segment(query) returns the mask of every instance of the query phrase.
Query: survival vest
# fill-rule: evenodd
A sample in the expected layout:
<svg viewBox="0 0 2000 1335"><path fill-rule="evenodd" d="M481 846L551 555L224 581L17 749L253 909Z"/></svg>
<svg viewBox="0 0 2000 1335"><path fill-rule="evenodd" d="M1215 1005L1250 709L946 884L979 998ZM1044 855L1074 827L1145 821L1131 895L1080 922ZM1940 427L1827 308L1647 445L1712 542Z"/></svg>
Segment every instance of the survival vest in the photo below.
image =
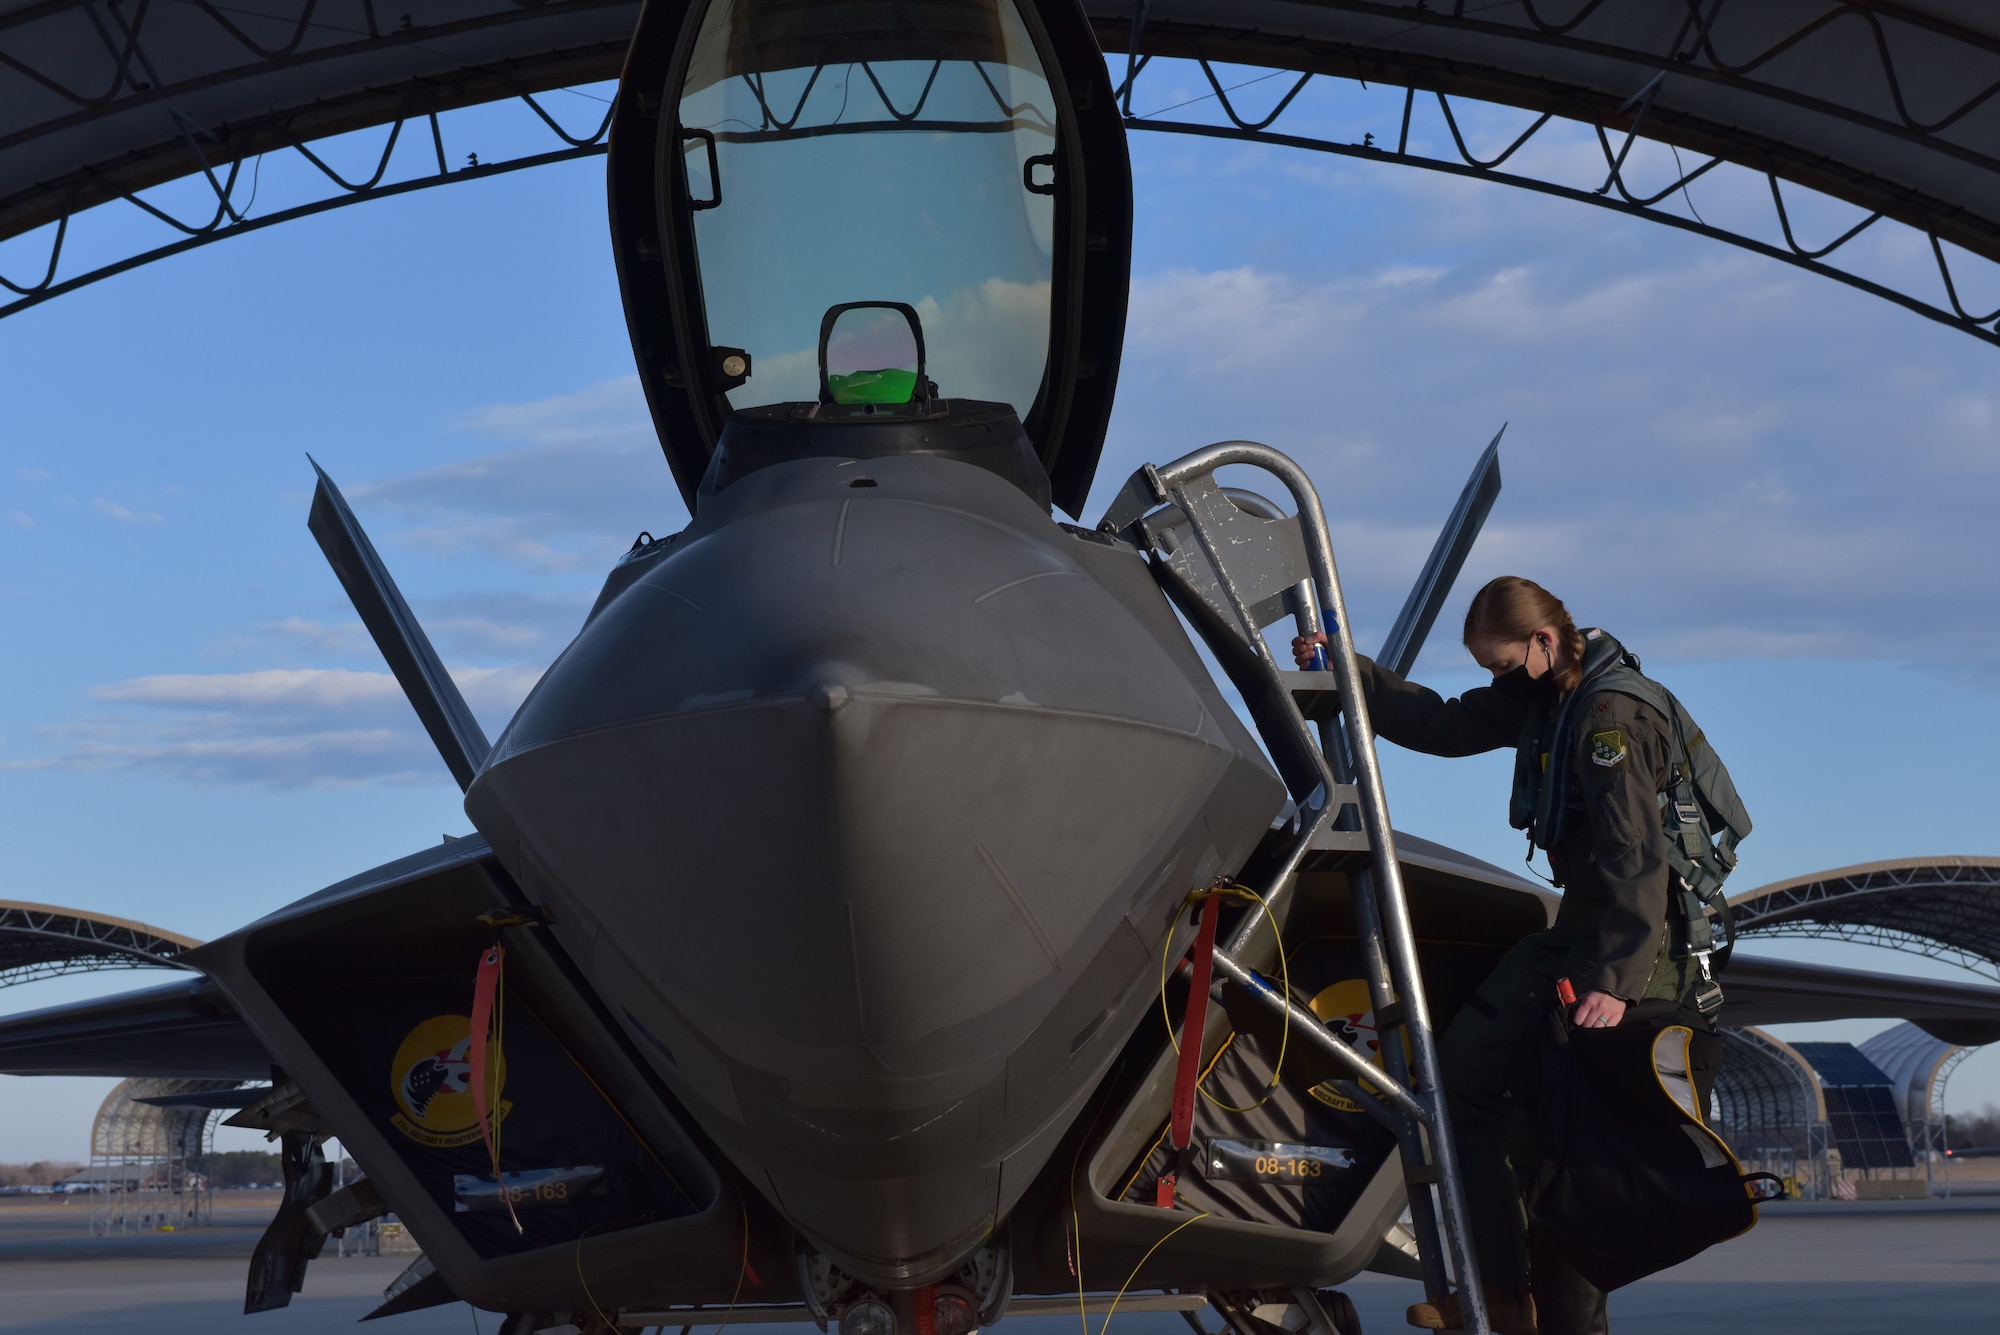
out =
<svg viewBox="0 0 2000 1335"><path fill-rule="evenodd" d="M1705 980L1711 980L1709 956L1724 964L1734 943L1723 884L1737 862L1737 846L1752 830L1751 820L1726 768L1682 703L1665 687L1642 674L1639 659L1605 631L1586 629L1582 680L1558 708L1552 731L1534 729L1547 737L1546 745L1529 745L1518 758L1510 817L1515 828L1528 830L1532 844L1547 850L1556 844L1569 817L1581 808L1568 760L1584 701L1602 691L1615 691L1642 700L1669 721L1674 733L1674 750L1665 787L1659 798L1666 853L1681 902L1668 910L1676 929L1675 954L1698 959ZM1711 981L1703 994L1713 991L1711 1008L1721 1000Z"/></svg>

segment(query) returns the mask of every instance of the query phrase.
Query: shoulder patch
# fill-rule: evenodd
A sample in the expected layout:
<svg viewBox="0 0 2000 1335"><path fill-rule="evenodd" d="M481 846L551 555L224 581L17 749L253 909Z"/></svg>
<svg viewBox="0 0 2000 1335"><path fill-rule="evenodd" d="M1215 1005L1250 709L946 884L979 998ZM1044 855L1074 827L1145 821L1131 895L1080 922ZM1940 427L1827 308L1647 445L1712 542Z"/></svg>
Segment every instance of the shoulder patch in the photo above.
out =
<svg viewBox="0 0 2000 1335"><path fill-rule="evenodd" d="M1593 734L1591 738L1591 759L1594 764L1608 768L1613 768L1623 763L1628 755L1626 743L1621 729L1607 729Z"/></svg>

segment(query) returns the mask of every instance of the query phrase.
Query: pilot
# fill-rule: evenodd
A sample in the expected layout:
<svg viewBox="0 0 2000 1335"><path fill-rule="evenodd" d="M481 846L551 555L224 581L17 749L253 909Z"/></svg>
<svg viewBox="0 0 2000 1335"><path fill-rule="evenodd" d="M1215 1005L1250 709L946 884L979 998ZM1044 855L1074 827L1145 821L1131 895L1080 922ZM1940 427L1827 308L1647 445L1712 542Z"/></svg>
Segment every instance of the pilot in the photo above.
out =
<svg viewBox="0 0 2000 1335"><path fill-rule="evenodd" d="M1472 599L1462 643L1494 680L1449 701L1362 657L1359 662L1373 725L1379 736L1413 750L1440 756L1464 756L1510 747L1517 749L1511 823L1536 835L1545 785L1568 789L1560 801L1571 811L1546 851L1554 883L1565 890L1554 926L1519 941L1460 1010L1441 1042L1441 1059L1491 1319L1497 1331L1566 1335L1607 1330L1606 1297L1580 1276L1549 1240L1530 1230L1523 1192L1538 1167L1530 1115L1540 1072L1540 1048L1559 979L1570 979L1577 997L1570 1023L1593 1027L1618 1026L1634 1006L1675 1014L1675 1022L1708 1025L1680 1003L1693 984L1687 959L1674 957L1666 928L1670 879L1658 803L1666 785L1672 741L1671 724L1650 706L1621 692L1594 692L1565 756L1546 755L1559 706L1582 679L1587 642L1561 601L1530 580L1509 575L1486 584ZM1410 1324L1435 1330L1459 1327L1456 1302L1412 1307ZM1325 636L1294 639L1294 656L1304 669ZM1558 766L1567 768L1567 784L1547 785Z"/></svg>

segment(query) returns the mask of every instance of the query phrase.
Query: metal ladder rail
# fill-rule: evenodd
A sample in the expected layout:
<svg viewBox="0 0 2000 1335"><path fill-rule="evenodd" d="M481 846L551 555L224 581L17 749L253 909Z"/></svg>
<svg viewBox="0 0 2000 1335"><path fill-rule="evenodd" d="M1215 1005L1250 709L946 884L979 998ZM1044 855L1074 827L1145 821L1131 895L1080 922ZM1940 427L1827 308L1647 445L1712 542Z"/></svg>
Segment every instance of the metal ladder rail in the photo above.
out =
<svg viewBox="0 0 2000 1335"><path fill-rule="evenodd" d="M1373 863L1370 874L1352 878L1358 933L1369 965L1371 999L1379 1016L1394 1014L1408 1036L1411 1062L1405 1072L1394 1044L1383 1046L1385 1069L1378 1070L1321 1025L1302 1025L1301 1035L1380 1092L1380 1101L1363 1097L1363 1106L1396 1132L1412 1194L1412 1214L1431 1298L1443 1297L1442 1252L1448 1248L1459 1283L1462 1329L1480 1335L1490 1332L1438 1061L1371 726L1323 509L1306 473L1279 451L1255 442L1230 440L1188 455L1163 467L1143 466L1121 492L1101 527L1122 532L1162 505L1179 510L1249 646L1290 708L1288 721L1303 739L1321 776L1320 805L1301 809L1300 830L1271 880L1269 900L1281 895L1309 848L1347 802L1357 804ZM1293 496L1308 574L1318 598L1291 600L1302 634L1320 630L1318 610L1325 606L1332 673L1344 704L1345 746L1325 747L1327 726L1317 745L1210 528L1215 504L1238 508L1213 482L1214 470L1230 464L1252 465L1278 478ZM1253 915L1215 955L1216 970L1271 1008L1286 1005L1234 957L1252 941L1260 922ZM1340 783L1334 760L1351 763L1355 784ZM1443 1230L1426 1205L1434 1183ZM1424 1155L1423 1134L1411 1135L1411 1122L1428 1134L1430 1154ZM1151 536L1141 527L1142 545L1151 550Z"/></svg>
<svg viewBox="0 0 2000 1335"><path fill-rule="evenodd" d="M1395 1119L1394 1129L1404 1170L1414 1238L1421 1239L1418 1249L1426 1295L1434 1304L1451 1291L1441 1246L1442 1233L1436 1203L1437 1173L1429 1158L1421 1120L1404 1114ZM1352 871L1349 880L1364 970L1378 1029L1400 1026L1399 997L1384 946L1372 868ZM1355 770L1343 732L1329 719L1316 722L1322 752L1343 789L1352 787ZM1293 586L1291 597L1296 628L1300 636L1312 636L1323 629L1309 580ZM1224 486L1222 493L1240 509L1267 521L1285 521L1292 518L1261 494ZM1407 1087L1410 1083L1409 1055L1402 1044L1384 1044L1380 1049L1387 1074ZM1337 811L1333 827L1349 832L1359 830L1358 813L1339 800L1328 803ZM1500 440L1497 434L1487 452L1489 457ZM1414 604L1422 590L1412 594Z"/></svg>

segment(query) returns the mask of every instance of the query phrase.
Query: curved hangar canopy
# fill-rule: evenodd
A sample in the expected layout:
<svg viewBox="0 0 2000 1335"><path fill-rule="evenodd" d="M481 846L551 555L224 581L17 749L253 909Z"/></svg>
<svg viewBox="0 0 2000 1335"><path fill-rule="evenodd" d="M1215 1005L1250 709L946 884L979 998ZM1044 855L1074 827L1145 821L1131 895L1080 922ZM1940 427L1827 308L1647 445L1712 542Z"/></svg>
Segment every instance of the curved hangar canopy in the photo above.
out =
<svg viewBox="0 0 2000 1335"><path fill-rule="evenodd" d="M1574 0L1556 12L1535 0L1469 6L1436 0L1085 0L1084 6L1106 50L1326 73L1504 103L1668 142L1798 183L2000 262L2000 9L1963 0L1840 3L1835 0ZM224 197L201 235L226 233L235 216L223 185L229 165L274 148L617 74L641 7L626 0L230 0L0 0L0 240L67 218L82 208L204 171ZM1926 312L1999 340L1962 306L1943 271L1950 312ZM1089 460L1069 458L1063 471L1088 476ZM439 181L453 178L438 139ZM1796 243L1782 258L1813 257Z"/></svg>
<svg viewBox="0 0 2000 1335"><path fill-rule="evenodd" d="M136 922L60 907L13 901L0 901L0 987L70 973L120 968L158 967L185 968L178 956L201 944L194 939Z"/></svg>
<svg viewBox="0 0 2000 1335"><path fill-rule="evenodd" d="M1959 856L1885 860L1775 882L1730 898L1736 930L1742 935L1834 937L1887 946L1954 961L1993 978L2000 978L2000 857Z"/></svg>
<svg viewBox="0 0 2000 1335"><path fill-rule="evenodd" d="M1832 0L1630 0L1550 6L1525 0L1472 7L1440 1L1086 0L1085 7L1107 51L1137 47L1140 52L1365 77L1628 126L1643 112L1642 134L1751 165L1939 233L1991 259L2000 254L2000 8L1965 0L1841 3ZM0 239L83 206L262 151L373 124L616 75L641 6L628 0L232 0L0 0Z"/></svg>

